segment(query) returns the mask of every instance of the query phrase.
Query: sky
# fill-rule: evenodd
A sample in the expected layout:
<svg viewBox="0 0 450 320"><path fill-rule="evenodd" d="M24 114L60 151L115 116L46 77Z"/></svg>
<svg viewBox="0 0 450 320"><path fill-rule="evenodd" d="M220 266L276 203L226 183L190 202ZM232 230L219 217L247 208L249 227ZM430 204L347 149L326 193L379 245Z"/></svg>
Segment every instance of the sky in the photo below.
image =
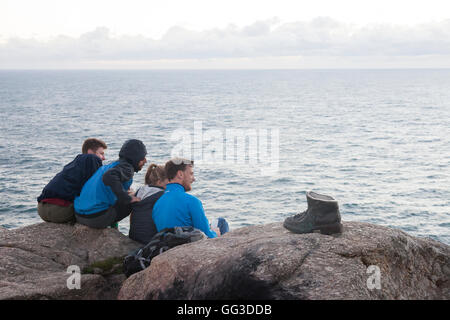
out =
<svg viewBox="0 0 450 320"><path fill-rule="evenodd" d="M249 69L354 68L450 68L450 1L446 0L379 0L375 1L353 0L278 1L229 0L225 1L205 0L167 0L163 1L137 0L118 1L114 0L38 0L0 0L0 69Z"/></svg>

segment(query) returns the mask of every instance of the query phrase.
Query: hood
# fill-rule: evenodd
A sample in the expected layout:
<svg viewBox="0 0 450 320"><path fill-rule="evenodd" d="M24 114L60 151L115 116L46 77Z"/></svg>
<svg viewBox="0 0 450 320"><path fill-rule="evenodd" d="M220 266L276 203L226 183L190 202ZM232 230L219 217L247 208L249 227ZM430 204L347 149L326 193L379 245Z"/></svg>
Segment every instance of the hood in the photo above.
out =
<svg viewBox="0 0 450 320"><path fill-rule="evenodd" d="M140 170L138 163L146 157L147 151L145 146L142 141L135 139L130 139L125 142L122 147L119 153L119 158L123 159L132 165L136 173Z"/></svg>
<svg viewBox="0 0 450 320"><path fill-rule="evenodd" d="M141 199L141 201L152 195L162 191L164 192L165 190L164 188L157 186L148 185L144 185L138 189L135 196Z"/></svg>

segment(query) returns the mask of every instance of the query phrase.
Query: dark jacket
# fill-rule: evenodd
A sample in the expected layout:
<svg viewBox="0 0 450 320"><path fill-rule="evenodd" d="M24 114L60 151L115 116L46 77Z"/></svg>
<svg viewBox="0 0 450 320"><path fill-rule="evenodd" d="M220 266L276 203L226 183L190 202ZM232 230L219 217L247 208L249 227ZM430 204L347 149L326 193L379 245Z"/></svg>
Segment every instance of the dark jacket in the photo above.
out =
<svg viewBox="0 0 450 320"><path fill-rule="evenodd" d="M44 199L57 198L73 202L75 197L79 195L83 186L90 177L96 172L98 168L102 166L102 160L94 154L79 154L74 160L65 166L62 171L57 174L44 188L41 194L37 199L38 203Z"/></svg>
<svg viewBox="0 0 450 320"><path fill-rule="evenodd" d="M130 238L143 244L147 244L157 232L155 224L152 217L152 211L155 203L164 193L164 189L160 187L147 185L137 190L136 196L141 198L141 201L132 204L132 213L130 219L130 227L129 236Z"/></svg>
<svg viewBox="0 0 450 320"><path fill-rule="evenodd" d="M128 193L128 189L124 188L123 184L131 180L130 185L131 185L134 174L134 170L131 164L122 158L118 160L118 164L105 171L101 178L104 185L109 187L116 197L118 202L123 204L127 204L132 200Z"/></svg>

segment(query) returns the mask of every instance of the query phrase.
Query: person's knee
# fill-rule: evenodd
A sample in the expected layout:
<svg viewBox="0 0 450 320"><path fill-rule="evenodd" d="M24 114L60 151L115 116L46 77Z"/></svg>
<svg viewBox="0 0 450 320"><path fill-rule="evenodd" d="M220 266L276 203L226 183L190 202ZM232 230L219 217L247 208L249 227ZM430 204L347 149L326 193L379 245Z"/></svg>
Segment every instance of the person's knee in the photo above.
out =
<svg viewBox="0 0 450 320"><path fill-rule="evenodd" d="M218 227L222 236L224 234L228 232L229 232L229 226L227 221L223 217L219 217L218 220Z"/></svg>

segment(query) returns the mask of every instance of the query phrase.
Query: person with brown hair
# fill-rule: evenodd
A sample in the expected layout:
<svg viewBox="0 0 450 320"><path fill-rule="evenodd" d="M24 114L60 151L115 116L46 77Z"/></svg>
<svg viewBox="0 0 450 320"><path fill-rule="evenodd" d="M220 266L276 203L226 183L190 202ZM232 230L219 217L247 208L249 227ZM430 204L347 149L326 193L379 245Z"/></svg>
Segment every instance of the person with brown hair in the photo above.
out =
<svg viewBox="0 0 450 320"><path fill-rule="evenodd" d="M147 244L157 232L152 216L153 207L156 202L164 193L165 188L168 182L164 166L160 165L152 164L148 167L145 177L145 185L139 188L136 193L136 196L142 200L132 204L132 212L130 218L130 226L129 237L134 240L143 244Z"/></svg>
<svg viewBox="0 0 450 320"><path fill-rule="evenodd" d="M84 142L82 146L82 153L85 154L94 154L100 158L103 162L105 159L105 149L107 149L107 146L102 140L94 138L89 138L84 141Z"/></svg>
<svg viewBox="0 0 450 320"><path fill-rule="evenodd" d="M205 214L202 203L198 198L187 193L192 189L191 185L195 180L193 169L194 161L180 158L174 158L166 163L165 168L168 180L165 193L156 203L153 209L153 218L158 232L165 228L182 227L191 226L200 230L205 233L207 237L212 238L225 233L229 230L228 224L224 218L219 218L218 223L211 226Z"/></svg>
<svg viewBox="0 0 450 320"><path fill-rule="evenodd" d="M38 214L44 221L58 223L74 222L75 220L73 204L75 197L79 195L83 186L90 177L95 173L98 168L102 166L102 161L106 159L104 155L107 145L102 140L94 138L90 138L85 140L82 146L82 154L77 155L74 160L65 166L62 171L57 174L44 188L41 194L37 199L38 203Z"/></svg>

